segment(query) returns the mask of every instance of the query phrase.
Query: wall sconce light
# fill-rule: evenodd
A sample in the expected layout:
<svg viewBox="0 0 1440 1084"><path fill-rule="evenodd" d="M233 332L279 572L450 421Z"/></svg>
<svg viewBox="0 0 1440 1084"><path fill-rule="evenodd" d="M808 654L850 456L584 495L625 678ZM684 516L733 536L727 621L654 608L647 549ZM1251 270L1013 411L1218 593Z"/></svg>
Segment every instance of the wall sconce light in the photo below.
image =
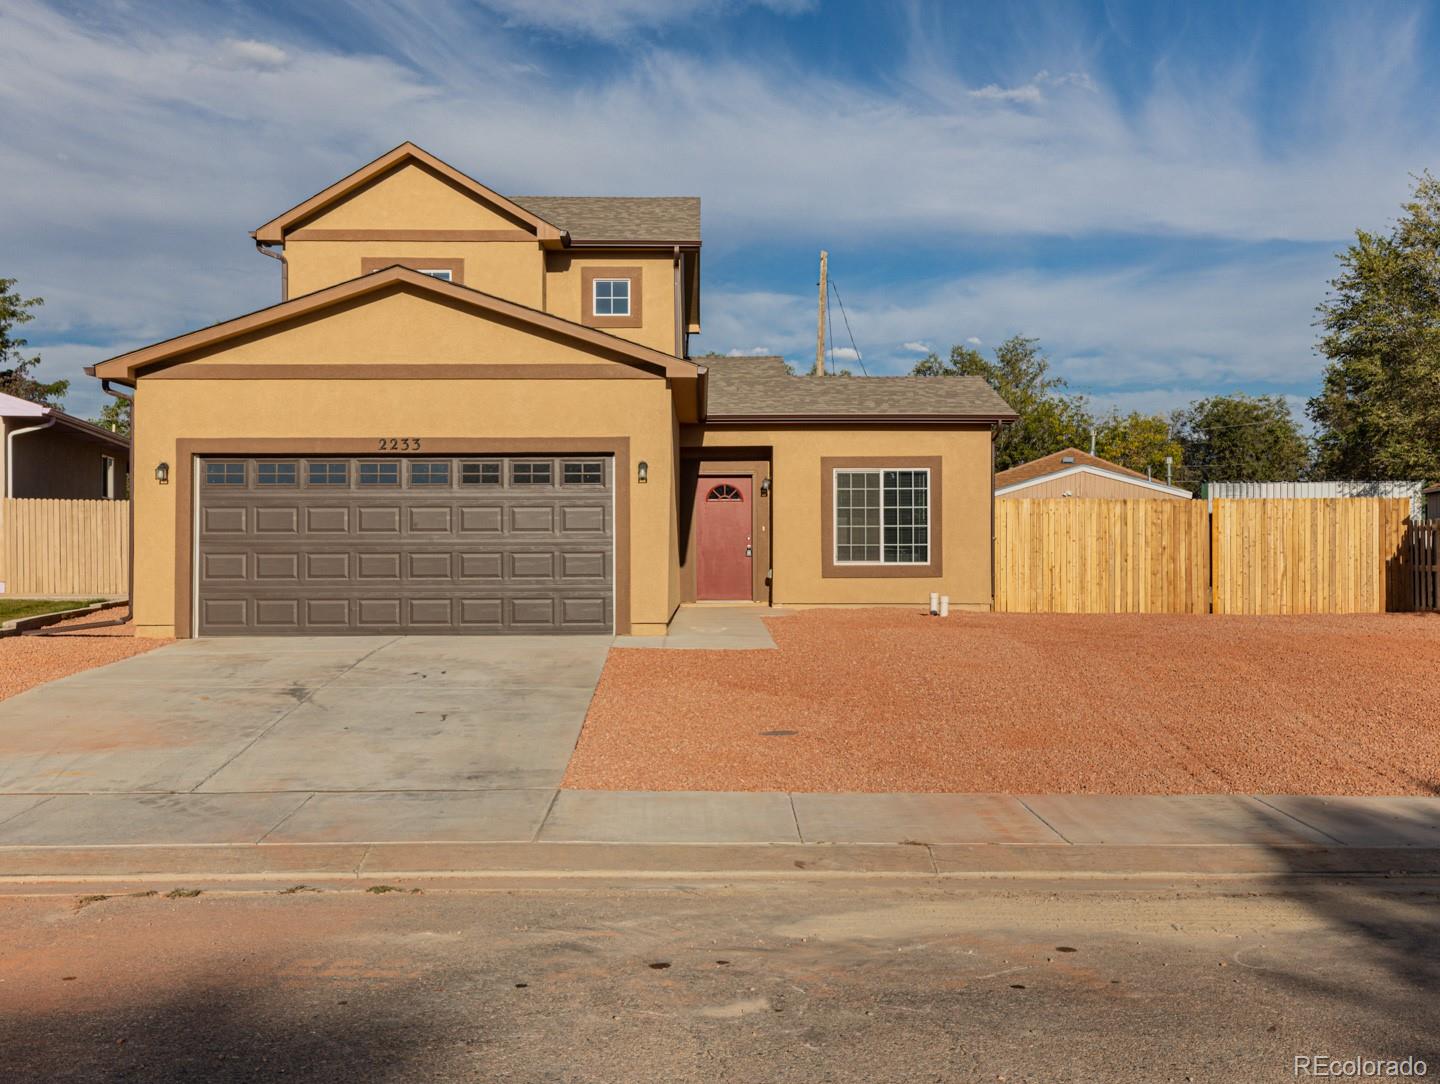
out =
<svg viewBox="0 0 1440 1084"><path fill-rule="evenodd" d="M772 483L769 477L763 479L760 486L760 494L767 497L770 493Z"/></svg>
<svg viewBox="0 0 1440 1084"><path fill-rule="evenodd" d="M638 462L637 471L637 479L639 483L643 484L648 481L648 463L643 460Z"/></svg>
<svg viewBox="0 0 1440 1084"><path fill-rule="evenodd" d="M168 463L162 461L156 466L154 474L158 483L163 485L168 484L170 467Z"/></svg>

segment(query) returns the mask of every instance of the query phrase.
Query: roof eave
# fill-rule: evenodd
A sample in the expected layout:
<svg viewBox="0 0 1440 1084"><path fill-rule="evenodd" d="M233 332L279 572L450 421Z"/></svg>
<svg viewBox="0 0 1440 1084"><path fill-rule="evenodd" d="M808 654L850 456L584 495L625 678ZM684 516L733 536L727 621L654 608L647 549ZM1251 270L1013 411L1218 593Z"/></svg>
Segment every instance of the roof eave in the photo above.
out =
<svg viewBox="0 0 1440 1084"><path fill-rule="evenodd" d="M896 424L974 426L1004 424L1015 420L1016 414L938 414L934 413L882 414L765 413L761 414L710 414L706 422L717 424L759 424L763 425L818 424L883 425Z"/></svg>

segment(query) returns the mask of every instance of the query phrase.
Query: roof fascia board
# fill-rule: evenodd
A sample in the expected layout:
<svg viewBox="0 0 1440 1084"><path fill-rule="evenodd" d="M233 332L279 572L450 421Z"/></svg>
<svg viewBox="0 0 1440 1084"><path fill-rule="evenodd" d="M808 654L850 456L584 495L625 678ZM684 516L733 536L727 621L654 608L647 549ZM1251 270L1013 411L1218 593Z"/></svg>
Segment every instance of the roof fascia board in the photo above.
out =
<svg viewBox="0 0 1440 1084"><path fill-rule="evenodd" d="M995 496L1000 496L1044 482L1048 482L1079 474L1086 474L1142 487L1189 499L1194 496L1188 490L1166 485L1143 477L1105 470L1086 464L1078 464L1062 470L1043 474L995 489Z"/></svg>
<svg viewBox="0 0 1440 1084"><path fill-rule="evenodd" d="M558 240L564 238L564 232L531 211L513 202L414 144L407 141L257 228L250 235L257 241L268 244L283 243L290 227L336 202L365 183L407 161L415 161L428 167L477 197L491 203L534 228L538 240Z"/></svg>
<svg viewBox="0 0 1440 1084"><path fill-rule="evenodd" d="M707 423L737 425L804 425L808 424L881 426L890 424L951 426L956 425L987 425L1014 420L1013 415L950 414L796 414L710 415Z"/></svg>
<svg viewBox="0 0 1440 1084"><path fill-rule="evenodd" d="M265 329L334 304L400 284L523 323L535 325L606 351L626 362L652 368L669 377L694 378L699 368L694 362L678 358L613 335L460 285L446 282L397 265L370 274L106 360L86 370L90 375L128 382L140 374L140 370L239 335Z"/></svg>

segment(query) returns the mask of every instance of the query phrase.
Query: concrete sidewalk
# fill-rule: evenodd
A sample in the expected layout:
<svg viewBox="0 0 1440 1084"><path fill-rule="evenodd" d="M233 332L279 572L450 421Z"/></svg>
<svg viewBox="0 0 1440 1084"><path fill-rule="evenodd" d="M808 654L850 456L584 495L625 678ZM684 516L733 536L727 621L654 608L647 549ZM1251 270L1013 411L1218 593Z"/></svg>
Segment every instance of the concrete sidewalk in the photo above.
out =
<svg viewBox="0 0 1440 1084"><path fill-rule="evenodd" d="M943 873L1026 872L1101 873L1259 873L1440 871L1440 799L1213 796L1052 796L560 791L533 789L477 792L31 795L0 795L0 877L72 876L312 874L349 877L407 872L580 871Z"/></svg>

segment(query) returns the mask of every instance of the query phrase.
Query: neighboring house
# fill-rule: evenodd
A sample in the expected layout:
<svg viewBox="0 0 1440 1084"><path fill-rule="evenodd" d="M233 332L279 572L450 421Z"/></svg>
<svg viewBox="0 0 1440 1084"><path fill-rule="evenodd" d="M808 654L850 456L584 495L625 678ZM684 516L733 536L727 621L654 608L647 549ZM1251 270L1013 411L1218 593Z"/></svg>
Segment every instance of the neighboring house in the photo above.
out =
<svg viewBox="0 0 1440 1084"><path fill-rule="evenodd" d="M1424 519L1430 522L1440 521L1440 485L1432 485L1424 489L1425 507Z"/></svg>
<svg viewBox="0 0 1440 1084"><path fill-rule="evenodd" d="M124 499L127 491L126 478L129 467L129 439L53 408L0 392L0 479L4 479L0 496L18 498Z"/></svg>
<svg viewBox="0 0 1440 1084"><path fill-rule="evenodd" d="M688 359L687 338L700 329L700 218L697 198L505 197L407 143L260 227L253 238L283 260L281 304L108 360L89 370L110 384L133 388L138 422L135 613L141 634L663 632L681 602L693 599L808 604L923 604L930 592L947 593L956 607L989 608L993 431L1015 415L979 378L795 377L776 359Z"/></svg>
<svg viewBox="0 0 1440 1084"><path fill-rule="evenodd" d="M1066 449L997 473L994 481L996 498L1046 498L1067 497L1125 499L1149 498L1190 499L1192 494L1184 489L1153 480L1138 472L1073 448Z"/></svg>

